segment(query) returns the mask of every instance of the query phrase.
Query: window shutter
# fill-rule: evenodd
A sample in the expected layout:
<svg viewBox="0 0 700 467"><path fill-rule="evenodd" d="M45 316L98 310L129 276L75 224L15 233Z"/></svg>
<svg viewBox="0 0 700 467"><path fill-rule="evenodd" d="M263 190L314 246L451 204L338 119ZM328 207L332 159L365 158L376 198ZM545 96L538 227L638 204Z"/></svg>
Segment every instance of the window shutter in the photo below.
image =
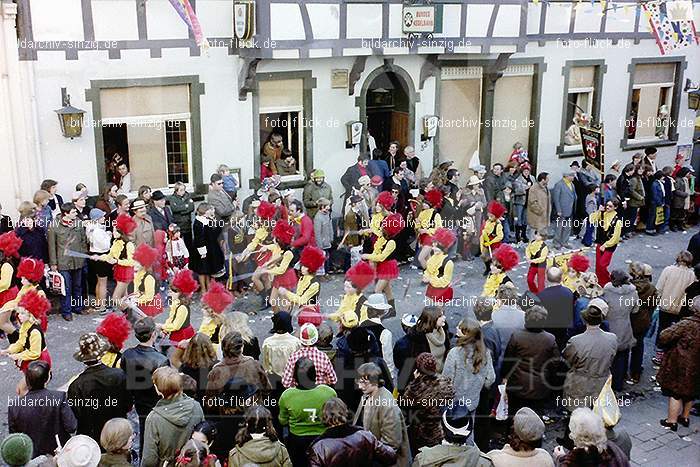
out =
<svg viewBox="0 0 700 467"><path fill-rule="evenodd" d="M100 93L100 98L103 118L110 118L133 117L152 115L163 115L190 112L189 95L189 85L152 86L103 89Z"/></svg>
<svg viewBox="0 0 700 467"><path fill-rule="evenodd" d="M673 83L674 81L676 64L672 63L666 64L651 64L635 65L634 84L637 85L663 83Z"/></svg>
<svg viewBox="0 0 700 467"><path fill-rule="evenodd" d="M584 88L594 88L595 66L584 66L582 67L575 67L571 68L570 72L569 81L569 89Z"/></svg>
<svg viewBox="0 0 700 467"><path fill-rule="evenodd" d="M283 108L299 108L303 107L303 79L290 79L288 80L263 80L259 81L259 107L261 114L267 110Z"/></svg>

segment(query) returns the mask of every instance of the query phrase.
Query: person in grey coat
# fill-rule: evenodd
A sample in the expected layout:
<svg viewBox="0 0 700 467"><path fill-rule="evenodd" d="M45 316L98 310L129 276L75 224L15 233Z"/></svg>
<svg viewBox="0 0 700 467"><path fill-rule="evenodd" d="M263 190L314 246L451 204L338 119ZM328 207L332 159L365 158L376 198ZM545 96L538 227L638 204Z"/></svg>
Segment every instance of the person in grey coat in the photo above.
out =
<svg viewBox="0 0 700 467"><path fill-rule="evenodd" d="M604 331L599 327L608 311L608 305L603 299L595 298L590 301L582 316L586 324L586 331L571 338L564 349L562 356L570 366L565 378L561 404L570 412L581 407L591 407L610 375L610 370L617 351L617 337L612 333Z"/></svg>
<svg viewBox="0 0 700 467"><path fill-rule="evenodd" d="M73 203L65 203L60 206L61 215L57 217L57 221L49 227L48 236L49 262L51 270L59 272L65 281L65 295L61 299L61 314L64 320L73 321L72 313L81 314L84 307L82 296L83 268L86 259L67 254L69 250L83 254L87 254L87 239L85 228L77 219L78 213L77 209Z"/></svg>
<svg viewBox="0 0 700 467"><path fill-rule="evenodd" d="M223 189L223 178L218 174L213 174L210 178L210 182L207 200L210 206L214 208L217 220L228 221L231 216L235 211L235 207L231 198Z"/></svg>
<svg viewBox="0 0 700 467"><path fill-rule="evenodd" d="M483 187L487 202L494 200L500 191L502 191L506 180L506 178L503 174L503 165L500 163L495 163L493 166L491 171L485 176Z"/></svg>
<svg viewBox="0 0 700 467"><path fill-rule="evenodd" d="M314 233L317 247L323 249L326 254L326 258L323 269L317 273L322 276L329 271L331 265L330 260L333 237L333 231L332 222L330 214L331 202L325 198L319 198L317 201L317 207L318 209L313 218L314 224Z"/></svg>
<svg viewBox="0 0 700 467"><path fill-rule="evenodd" d="M631 283L630 278L626 271L620 270L613 270L611 274L611 282L605 285L602 297L608 305L609 311L607 315L610 331L616 335L618 344L617 352L613 362L612 371L613 378L612 383L613 390L618 391L622 390L628 369L631 348L636 344L631 323L630 315L638 312L640 307L638 294L635 286Z"/></svg>
<svg viewBox="0 0 700 467"><path fill-rule="evenodd" d="M562 179L556 183L552 191L552 202L557 218L554 228L554 232L553 245L555 249L566 248L571 248L569 241L572 225L572 221L576 205L577 197L575 188L573 182L575 175L574 171L569 170L563 174Z"/></svg>

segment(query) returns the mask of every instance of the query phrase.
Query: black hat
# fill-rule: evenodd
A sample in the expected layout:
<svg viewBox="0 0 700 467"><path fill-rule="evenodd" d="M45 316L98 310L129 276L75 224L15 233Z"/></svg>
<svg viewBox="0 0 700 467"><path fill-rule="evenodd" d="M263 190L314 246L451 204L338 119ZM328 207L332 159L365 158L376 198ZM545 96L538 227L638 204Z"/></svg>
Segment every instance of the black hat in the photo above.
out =
<svg viewBox="0 0 700 467"><path fill-rule="evenodd" d="M579 162L575 160L576 161L573 161L570 165L570 167L580 167L580 166Z"/></svg>
<svg viewBox="0 0 700 467"><path fill-rule="evenodd" d="M157 201L165 198L166 196L159 190L157 190L152 193L152 200Z"/></svg>
<svg viewBox="0 0 700 467"><path fill-rule="evenodd" d="M281 311L272 316L272 320L273 326L270 333L293 333L292 319L291 314L287 312Z"/></svg>

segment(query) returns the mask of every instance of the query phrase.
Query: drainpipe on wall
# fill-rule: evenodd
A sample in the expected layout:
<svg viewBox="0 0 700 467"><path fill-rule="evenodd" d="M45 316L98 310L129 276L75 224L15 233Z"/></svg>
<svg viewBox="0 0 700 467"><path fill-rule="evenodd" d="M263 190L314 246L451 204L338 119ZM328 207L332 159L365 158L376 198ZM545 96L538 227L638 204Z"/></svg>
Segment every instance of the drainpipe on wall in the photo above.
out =
<svg viewBox="0 0 700 467"><path fill-rule="evenodd" d="M483 79L483 92L481 114L481 122L479 150L480 161L489 169L491 165L491 158L493 131L494 104L495 102L495 88L497 80L501 78L508 65L508 61L512 53L500 53L495 61L484 70ZM487 121L491 123L487 125L482 124Z"/></svg>

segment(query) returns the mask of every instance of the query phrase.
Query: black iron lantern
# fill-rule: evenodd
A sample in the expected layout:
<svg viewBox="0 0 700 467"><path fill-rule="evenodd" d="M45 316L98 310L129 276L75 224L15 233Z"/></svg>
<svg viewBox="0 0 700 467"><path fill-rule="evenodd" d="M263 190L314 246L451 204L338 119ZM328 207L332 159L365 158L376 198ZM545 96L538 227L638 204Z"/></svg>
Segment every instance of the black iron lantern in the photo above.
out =
<svg viewBox="0 0 700 467"><path fill-rule="evenodd" d="M688 107L690 110L694 110L696 111L700 110L700 90L695 90L697 91L690 91L688 94Z"/></svg>
<svg viewBox="0 0 700 467"><path fill-rule="evenodd" d="M55 111L58 114L59 122L63 136L72 139L81 136L83 125L83 115L86 112L70 105L70 96L67 92L66 88L61 88L62 98L62 108Z"/></svg>

